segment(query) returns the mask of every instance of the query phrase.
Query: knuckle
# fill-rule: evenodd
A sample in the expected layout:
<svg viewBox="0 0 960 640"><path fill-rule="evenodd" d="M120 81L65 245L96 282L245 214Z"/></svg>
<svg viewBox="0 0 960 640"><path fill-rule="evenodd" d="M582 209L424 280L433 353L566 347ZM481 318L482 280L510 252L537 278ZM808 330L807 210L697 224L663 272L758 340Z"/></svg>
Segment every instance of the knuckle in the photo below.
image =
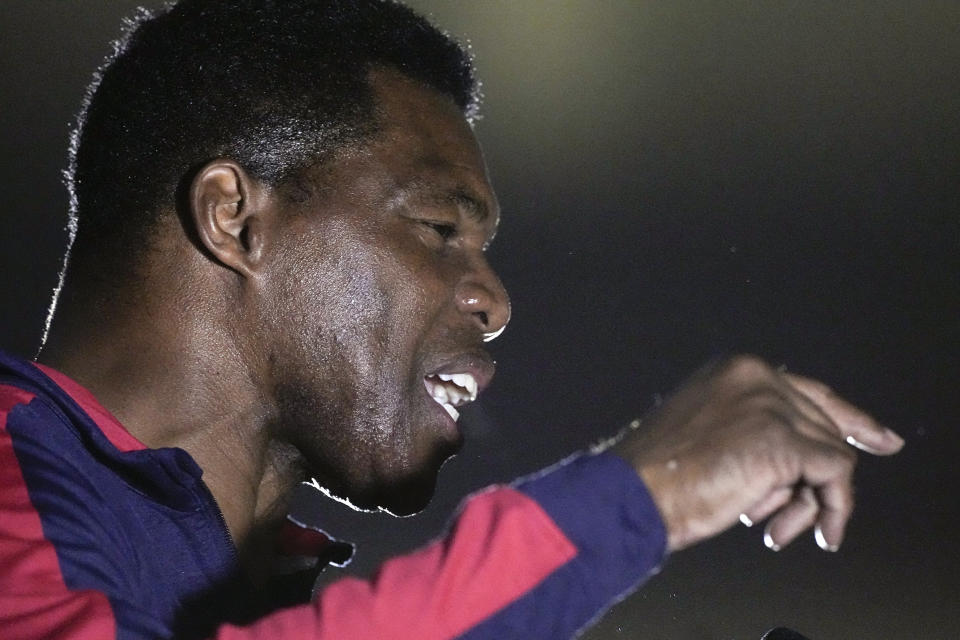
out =
<svg viewBox="0 0 960 640"><path fill-rule="evenodd" d="M795 421L795 412L790 404L774 389L764 386L754 386L740 394L738 400L744 419L754 423L765 429L773 429L785 433L794 431Z"/></svg>
<svg viewBox="0 0 960 640"><path fill-rule="evenodd" d="M774 404L765 399L753 401L758 404L754 412L762 423L763 427L769 431L785 437L792 432L790 417L782 410Z"/></svg>
<svg viewBox="0 0 960 640"><path fill-rule="evenodd" d="M832 498L832 502L831 506L832 510L843 516L848 516L854 510L855 504L855 499L852 485L847 484L839 491L834 494Z"/></svg>
<svg viewBox="0 0 960 640"><path fill-rule="evenodd" d="M856 453L848 448L842 448L837 450L837 454L836 459L839 471L842 476L847 478L852 477L857 463L857 457Z"/></svg>
<svg viewBox="0 0 960 640"><path fill-rule="evenodd" d="M768 450L786 454L795 450L797 445L794 431L788 418L784 413L771 406L752 413L754 428L750 436L758 443L762 441Z"/></svg>
<svg viewBox="0 0 960 640"><path fill-rule="evenodd" d="M822 382L818 381L813 381L811 385L820 396L824 399L828 400L834 398L836 395L833 389L828 385Z"/></svg>
<svg viewBox="0 0 960 640"><path fill-rule="evenodd" d="M855 495L852 486L848 485L847 490L840 493L840 499L839 497L841 511L848 514L852 512L855 506Z"/></svg>
<svg viewBox="0 0 960 640"><path fill-rule="evenodd" d="M763 360L756 356L748 354L741 354L730 357L724 364L723 371L729 376L738 379L747 380L766 375L770 372L770 368Z"/></svg>
<svg viewBox="0 0 960 640"><path fill-rule="evenodd" d="M745 410L756 412L760 415L769 418L773 416L777 416L785 420L784 407L782 396L766 385L754 385L744 390L739 397L739 401Z"/></svg>
<svg viewBox="0 0 960 640"><path fill-rule="evenodd" d="M720 379L731 385L744 386L754 385L766 381L770 381L773 375L773 371L765 361L753 355L741 354L729 358L721 363L718 371Z"/></svg>

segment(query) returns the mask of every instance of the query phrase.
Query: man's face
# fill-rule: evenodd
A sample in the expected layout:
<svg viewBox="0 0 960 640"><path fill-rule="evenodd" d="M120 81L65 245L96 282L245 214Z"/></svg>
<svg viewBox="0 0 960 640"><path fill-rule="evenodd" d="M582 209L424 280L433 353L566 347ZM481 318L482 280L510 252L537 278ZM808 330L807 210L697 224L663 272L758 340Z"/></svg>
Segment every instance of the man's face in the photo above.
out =
<svg viewBox="0 0 960 640"><path fill-rule="evenodd" d="M271 251L272 262L263 279L258 343L266 346L267 385L280 412L275 435L296 445L321 483L363 507L381 506L397 514L421 510L431 497L439 465L459 448L463 438L456 424L457 409L488 384L494 365L481 346L485 337L500 331L509 319L508 296L483 255L498 223L498 208L476 140L459 110L450 100L394 73L378 72L371 75L379 106L381 128L370 141L316 170L317 191L303 203L286 202Z"/></svg>

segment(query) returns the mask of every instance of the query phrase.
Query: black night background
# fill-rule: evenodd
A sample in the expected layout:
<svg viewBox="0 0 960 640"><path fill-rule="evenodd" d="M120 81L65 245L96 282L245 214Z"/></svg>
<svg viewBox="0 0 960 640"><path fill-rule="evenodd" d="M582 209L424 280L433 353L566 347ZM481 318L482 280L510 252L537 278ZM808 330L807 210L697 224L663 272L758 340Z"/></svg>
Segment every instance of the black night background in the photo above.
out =
<svg viewBox="0 0 960 640"><path fill-rule="evenodd" d="M809 534L777 554L764 549L759 528L737 527L719 538L671 557L661 574L613 611L586 638L756 639L769 627L786 624L814 639L954 639L960 591L960 555L957 551L960 433L960 3L941 1L808 2L478 1L413 0L409 3L473 46L486 97L478 131L503 208L503 223L491 256L513 298L513 321L492 348L500 364L496 380L481 402L463 412L469 444L443 471L436 500L424 514L409 519L363 516L309 496L302 507L332 531L361 544L352 572L369 573L386 556L412 549L438 534L464 493L546 466L628 423L710 358L745 351L823 380L905 436L908 446L895 459L862 459L857 472L858 506L844 547L836 554L821 553ZM0 8L0 310L0 347L30 357L36 350L64 244L67 198L60 181L70 128L86 83L136 1L4 0Z"/></svg>

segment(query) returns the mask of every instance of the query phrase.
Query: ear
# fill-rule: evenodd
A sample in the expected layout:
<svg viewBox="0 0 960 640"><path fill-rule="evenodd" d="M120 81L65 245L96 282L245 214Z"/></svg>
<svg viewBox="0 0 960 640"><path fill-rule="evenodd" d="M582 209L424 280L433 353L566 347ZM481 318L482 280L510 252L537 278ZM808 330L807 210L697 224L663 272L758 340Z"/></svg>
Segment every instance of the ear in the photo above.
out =
<svg viewBox="0 0 960 640"><path fill-rule="evenodd" d="M267 200L264 185L249 176L240 165L230 159L217 159L204 166L195 176L191 184L189 195L190 211L198 238L216 260L239 274L248 278L256 274L264 249L267 211L265 207Z"/></svg>

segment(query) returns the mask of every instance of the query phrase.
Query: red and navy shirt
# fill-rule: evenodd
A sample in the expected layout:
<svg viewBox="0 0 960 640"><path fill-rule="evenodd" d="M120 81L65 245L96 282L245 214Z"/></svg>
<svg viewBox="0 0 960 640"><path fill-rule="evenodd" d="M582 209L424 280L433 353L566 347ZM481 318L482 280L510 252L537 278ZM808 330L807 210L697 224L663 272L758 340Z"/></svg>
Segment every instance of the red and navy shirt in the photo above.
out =
<svg viewBox="0 0 960 640"><path fill-rule="evenodd" d="M280 610L248 624L233 623L244 604L236 552L219 510L192 458L180 448L149 449L137 440L85 389L57 371L0 352L0 637L9 640L49 638L80 640L210 637L225 639L357 639L408 638L417 640L566 638L574 635L655 572L665 557L665 530L650 495L631 466L613 454L581 455L508 486L491 487L467 499L446 536L413 553L387 561L372 579L345 578L325 588L313 602Z"/></svg>

